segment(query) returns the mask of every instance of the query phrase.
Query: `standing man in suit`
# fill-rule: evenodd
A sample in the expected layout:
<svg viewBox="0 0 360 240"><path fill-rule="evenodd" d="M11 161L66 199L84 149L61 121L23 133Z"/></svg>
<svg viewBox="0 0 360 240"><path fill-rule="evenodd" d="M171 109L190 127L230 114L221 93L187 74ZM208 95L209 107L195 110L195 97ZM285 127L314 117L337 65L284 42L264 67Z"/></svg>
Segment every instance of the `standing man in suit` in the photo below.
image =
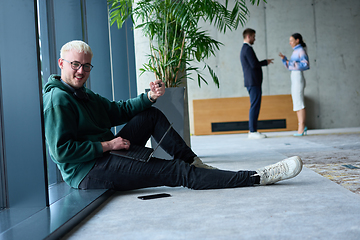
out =
<svg viewBox="0 0 360 240"><path fill-rule="evenodd" d="M266 138L266 135L262 134L257 131L257 123L261 104L262 90L262 86L263 76L261 67L266 66L274 61L271 59L267 59L259 61L252 47L255 41L255 30L248 28L244 30L243 35L244 43L241 50L240 57L241 62L243 70L245 86L249 92L251 104L249 114L249 133L248 137L251 139L257 139Z"/></svg>

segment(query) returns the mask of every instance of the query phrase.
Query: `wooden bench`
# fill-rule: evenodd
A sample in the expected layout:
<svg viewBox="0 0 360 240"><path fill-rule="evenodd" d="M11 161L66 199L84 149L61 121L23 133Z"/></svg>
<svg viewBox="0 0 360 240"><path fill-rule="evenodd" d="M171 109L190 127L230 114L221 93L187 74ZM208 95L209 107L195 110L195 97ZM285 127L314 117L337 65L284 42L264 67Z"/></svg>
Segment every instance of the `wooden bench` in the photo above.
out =
<svg viewBox="0 0 360 240"><path fill-rule="evenodd" d="M207 99L193 100L194 122L194 135L200 135L222 134L235 133L244 133L248 132L248 126L250 102L249 97L236 97L232 98L225 98ZM260 113L258 121L258 131L262 132L279 131L290 131L297 130L297 118L296 114L292 109L292 102L291 95L272 95L270 96L262 96L262 100Z"/></svg>

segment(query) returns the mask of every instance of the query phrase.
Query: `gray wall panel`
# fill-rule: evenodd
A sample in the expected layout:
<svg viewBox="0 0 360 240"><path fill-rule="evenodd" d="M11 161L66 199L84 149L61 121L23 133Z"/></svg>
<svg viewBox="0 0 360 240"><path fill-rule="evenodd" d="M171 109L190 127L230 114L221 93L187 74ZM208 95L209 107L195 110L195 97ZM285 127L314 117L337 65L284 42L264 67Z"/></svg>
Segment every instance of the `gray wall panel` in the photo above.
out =
<svg viewBox="0 0 360 240"><path fill-rule="evenodd" d="M316 51L317 55L316 67L318 83L320 107L319 115L320 127L343 127L341 126L355 127L360 126L360 88L359 69L358 65L360 58L360 49L359 45L360 39L360 30L359 26L360 18L360 1L316 1L315 9L316 13L317 45Z"/></svg>
<svg viewBox="0 0 360 240"><path fill-rule="evenodd" d="M243 43L242 32L247 27L254 28L257 32L257 39L254 48L259 59L275 58L274 64L263 68L264 76L263 93L267 95L290 94L290 73L283 65L278 55L280 51L288 57L293 53L289 43L289 36L295 32L301 32L308 47L311 69L305 72L307 84L305 91L305 99L307 106L307 127L322 129L331 128L360 127L359 117L360 109L360 90L359 71L357 65L360 59L360 49L359 45L360 33L359 23L360 1L356 0L345 1L331 0L305 0L301 1L273 0L262 3L258 6L249 5L250 15L246 24L235 31L224 34L219 34L211 28L206 27L214 37L224 43L216 57L212 58L207 61L213 67L220 78L220 89L217 89L208 75L209 85L203 85L200 89L195 81L188 81L190 116L191 122L193 118L192 100L225 97L247 97L248 94L243 84L243 74L240 62L239 55ZM146 51L148 47L146 40L141 40L142 33L136 29L136 52L141 58L137 58L137 70L146 60ZM137 71L139 90L147 87L150 80L146 75L139 76L139 71Z"/></svg>

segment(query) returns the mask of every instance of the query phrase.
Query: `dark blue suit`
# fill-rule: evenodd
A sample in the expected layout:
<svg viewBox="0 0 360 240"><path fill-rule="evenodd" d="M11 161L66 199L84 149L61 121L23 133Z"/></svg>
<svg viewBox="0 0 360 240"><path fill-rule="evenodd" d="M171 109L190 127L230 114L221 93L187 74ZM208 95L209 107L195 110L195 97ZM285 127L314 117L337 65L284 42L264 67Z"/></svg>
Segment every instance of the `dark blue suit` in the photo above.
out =
<svg viewBox="0 0 360 240"><path fill-rule="evenodd" d="M251 104L249 114L249 128L250 132L257 132L257 124L261 103L261 99L262 91L261 87L263 79L263 76L261 67L269 65L266 59L261 61L259 61L252 47L248 44L244 43L240 54L240 58L243 70L244 76L244 83L249 93L250 97L250 102Z"/></svg>

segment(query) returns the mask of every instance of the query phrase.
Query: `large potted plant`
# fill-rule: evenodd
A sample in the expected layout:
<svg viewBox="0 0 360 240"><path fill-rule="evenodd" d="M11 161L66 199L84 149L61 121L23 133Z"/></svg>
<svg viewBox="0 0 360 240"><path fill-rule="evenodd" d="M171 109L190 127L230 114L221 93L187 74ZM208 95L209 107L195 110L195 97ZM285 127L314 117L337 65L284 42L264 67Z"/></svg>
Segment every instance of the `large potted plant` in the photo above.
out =
<svg viewBox="0 0 360 240"><path fill-rule="evenodd" d="M118 28L122 27L125 21L131 17L134 24L134 28L141 28L144 34L149 40L149 55L148 62L143 64L142 72L150 71L154 73L156 79L160 79L164 82L166 87L175 87L180 86L183 81L188 78L193 79L191 73L196 72L198 85L201 86L202 82L209 84L202 74L204 69L207 69L214 83L219 87L219 80L212 68L204 61L214 55L219 48L223 44L213 38L204 30L200 27L200 23L207 23L216 27L217 31L225 33L228 30L234 30L245 23L248 12L246 5L245 0L237 0L231 1L232 5L230 9L228 0L219 1L211 0L108 0L111 24L117 23ZM203 63L204 68L199 68L191 63L198 62ZM248 0L252 4L258 3L262 0Z"/></svg>
<svg viewBox="0 0 360 240"><path fill-rule="evenodd" d="M111 25L117 23L118 28L121 28L126 20L131 18L134 24L134 29L142 29L143 35L149 39L149 47L148 62L144 63L140 70L141 74L145 72L153 72L155 76L154 79L161 79L168 89L165 94L155 105L160 108L171 121L176 121L173 126L190 146L190 132L189 125L187 95L185 89L187 79L196 80L199 86L203 83L208 84L208 80L204 77L203 72L206 68L215 85L219 88L219 80L217 76L210 66L204 61L211 56L215 56L216 52L223 44L210 36L207 31L203 30L200 25L206 23L215 26L218 31L224 33L228 30L234 30L245 23L248 10L244 0L237 0L231 1L231 9L228 0L220 1L209 0L108 0L109 10ZM176 123L178 116L184 117L182 124ZM249 0L251 4L259 3L262 0ZM196 73L196 79L194 79L192 73ZM181 98L183 107L179 107ZM203 67L199 67L198 63L202 63ZM182 86L177 90L172 88ZM169 103L176 103L170 107Z"/></svg>

